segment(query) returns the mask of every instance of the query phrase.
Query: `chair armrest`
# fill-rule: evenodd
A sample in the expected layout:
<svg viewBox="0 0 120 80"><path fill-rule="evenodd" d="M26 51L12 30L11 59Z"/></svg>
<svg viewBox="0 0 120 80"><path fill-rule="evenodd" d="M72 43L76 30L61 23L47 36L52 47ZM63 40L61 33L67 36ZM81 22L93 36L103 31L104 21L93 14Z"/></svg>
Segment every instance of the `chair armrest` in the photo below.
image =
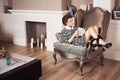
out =
<svg viewBox="0 0 120 80"><path fill-rule="evenodd" d="M56 33L56 37L59 42L63 42L62 38L61 37L61 33L59 32L60 33Z"/></svg>
<svg viewBox="0 0 120 80"><path fill-rule="evenodd" d="M86 54L87 50L87 48L82 46L75 46L71 44L58 42L55 42L54 45L54 47L65 52L68 52L69 53L78 55L83 56Z"/></svg>

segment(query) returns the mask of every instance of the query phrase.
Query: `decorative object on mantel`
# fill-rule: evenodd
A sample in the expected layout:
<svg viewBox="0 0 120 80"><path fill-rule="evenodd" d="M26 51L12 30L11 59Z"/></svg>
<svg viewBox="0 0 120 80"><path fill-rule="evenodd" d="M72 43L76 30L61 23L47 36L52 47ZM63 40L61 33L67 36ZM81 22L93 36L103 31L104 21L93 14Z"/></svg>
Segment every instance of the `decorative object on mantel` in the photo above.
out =
<svg viewBox="0 0 120 80"><path fill-rule="evenodd" d="M91 10L93 7L93 0L82 0L81 6L82 5L86 5L85 8L86 11Z"/></svg>
<svg viewBox="0 0 120 80"><path fill-rule="evenodd" d="M8 10L11 10L13 8L9 6L4 6L4 13L10 13L10 14L12 13Z"/></svg>
<svg viewBox="0 0 120 80"><path fill-rule="evenodd" d="M93 4L88 4L86 10L87 11L93 9Z"/></svg>
<svg viewBox="0 0 120 80"><path fill-rule="evenodd" d="M75 0L72 2L74 6L75 5L77 8L77 9L81 9L86 11L92 9L93 7L93 0Z"/></svg>
<svg viewBox="0 0 120 80"><path fill-rule="evenodd" d="M113 12L114 18L114 19L119 20L120 20L120 11L115 11Z"/></svg>
<svg viewBox="0 0 120 80"><path fill-rule="evenodd" d="M31 48L34 48L35 46L35 39L33 38L31 38Z"/></svg>
<svg viewBox="0 0 120 80"><path fill-rule="evenodd" d="M70 13L70 15L74 17L77 10L77 8L73 5L68 5L67 7Z"/></svg>
<svg viewBox="0 0 120 80"><path fill-rule="evenodd" d="M115 7L112 11L112 19L120 20L120 7Z"/></svg>

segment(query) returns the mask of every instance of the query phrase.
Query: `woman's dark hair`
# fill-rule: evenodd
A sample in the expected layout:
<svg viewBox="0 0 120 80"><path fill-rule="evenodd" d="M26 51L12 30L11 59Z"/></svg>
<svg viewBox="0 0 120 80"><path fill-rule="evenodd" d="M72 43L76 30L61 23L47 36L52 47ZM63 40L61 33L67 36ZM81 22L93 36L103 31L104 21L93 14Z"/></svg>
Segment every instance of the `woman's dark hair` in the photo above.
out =
<svg viewBox="0 0 120 80"><path fill-rule="evenodd" d="M72 17L69 13L65 15L64 15L62 19L63 24L66 25L67 22L69 18L73 18Z"/></svg>

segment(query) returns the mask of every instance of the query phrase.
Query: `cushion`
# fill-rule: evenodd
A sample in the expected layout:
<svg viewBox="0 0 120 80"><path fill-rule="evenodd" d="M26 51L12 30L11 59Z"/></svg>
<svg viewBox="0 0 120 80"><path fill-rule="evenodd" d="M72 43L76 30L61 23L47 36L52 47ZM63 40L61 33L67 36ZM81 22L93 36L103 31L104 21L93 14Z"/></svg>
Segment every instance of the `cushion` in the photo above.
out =
<svg viewBox="0 0 120 80"><path fill-rule="evenodd" d="M56 37L59 42L63 42L62 38L61 37L61 33L59 32L60 33L56 33Z"/></svg>
<svg viewBox="0 0 120 80"><path fill-rule="evenodd" d="M85 47L79 46L75 46L71 44L58 42L55 42L54 45L54 47L65 52L78 55L84 56L86 54L87 48Z"/></svg>

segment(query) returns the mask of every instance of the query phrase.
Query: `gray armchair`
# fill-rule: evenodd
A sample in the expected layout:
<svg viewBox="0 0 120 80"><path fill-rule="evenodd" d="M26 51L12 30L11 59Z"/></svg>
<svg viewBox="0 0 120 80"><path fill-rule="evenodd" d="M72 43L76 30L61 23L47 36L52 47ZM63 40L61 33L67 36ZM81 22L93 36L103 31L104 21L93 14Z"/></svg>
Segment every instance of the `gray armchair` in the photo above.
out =
<svg viewBox="0 0 120 80"><path fill-rule="evenodd" d="M102 65L103 60L104 57L102 48L99 47L93 51L93 47L91 45L87 47L78 46L70 45L72 44L62 43L61 34L62 33L57 33L56 36L58 40L58 42L55 42L54 45L54 51L53 55L55 63L56 65L57 61L57 57L56 54L58 54L62 57L68 59L66 60L74 61L78 61L80 66L80 75L84 74L83 73L83 67L85 62L91 61L95 61L97 57L98 58L99 56L100 60L100 64ZM103 38L104 40L106 39L107 31L109 23L110 17L110 13L108 11L104 11L103 9L96 7L92 9L93 10L87 11L87 12L80 9L78 10L77 11L75 15L75 26L78 27L83 26L85 28L87 27L96 25L96 26L100 27L101 31L100 34ZM73 57L71 57L72 54ZM70 58L69 56L70 55Z"/></svg>

